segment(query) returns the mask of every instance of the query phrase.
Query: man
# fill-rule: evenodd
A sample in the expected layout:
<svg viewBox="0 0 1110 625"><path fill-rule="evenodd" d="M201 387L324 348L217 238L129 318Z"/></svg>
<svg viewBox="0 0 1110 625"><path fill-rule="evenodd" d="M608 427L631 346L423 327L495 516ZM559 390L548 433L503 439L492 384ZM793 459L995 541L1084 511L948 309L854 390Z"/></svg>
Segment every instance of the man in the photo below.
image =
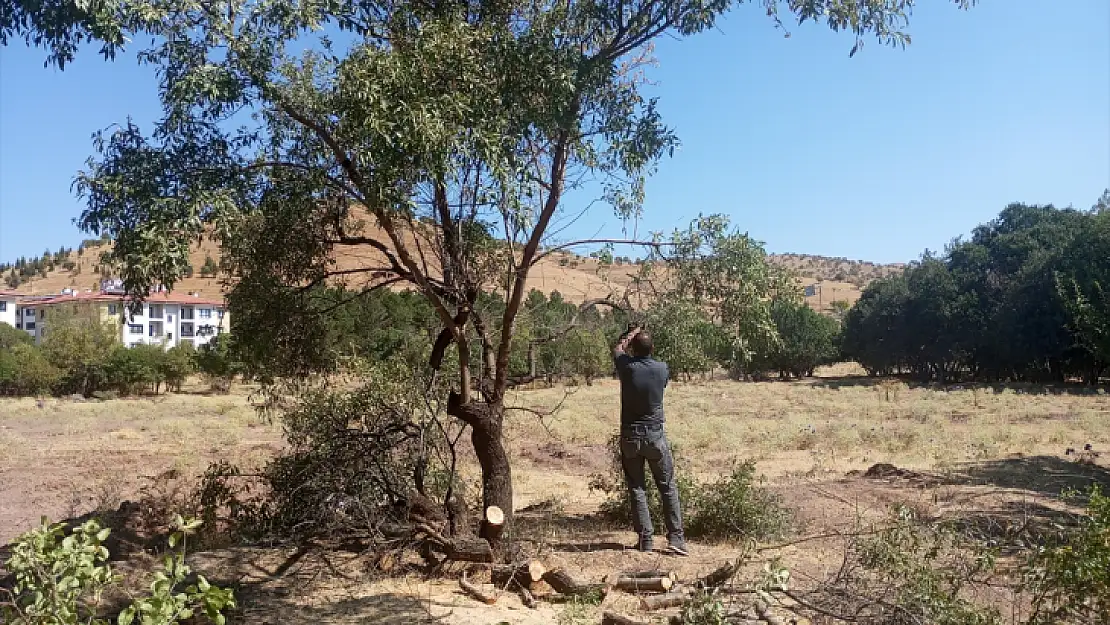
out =
<svg viewBox="0 0 1110 625"><path fill-rule="evenodd" d="M623 470L630 495L634 525L639 537L637 547L641 551L652 551L654 530L647 500L644 464L646 460L660 494L668 535L668 553L684 556L688 554L682 526L680 501L674 478L674 462L664 431L663 395L669 379L669 370L667 364L652 358L653 346L650 334L638 326L632 326L618 341L614 349L614 359L621 386L621 419L620 450Z"/></svg>

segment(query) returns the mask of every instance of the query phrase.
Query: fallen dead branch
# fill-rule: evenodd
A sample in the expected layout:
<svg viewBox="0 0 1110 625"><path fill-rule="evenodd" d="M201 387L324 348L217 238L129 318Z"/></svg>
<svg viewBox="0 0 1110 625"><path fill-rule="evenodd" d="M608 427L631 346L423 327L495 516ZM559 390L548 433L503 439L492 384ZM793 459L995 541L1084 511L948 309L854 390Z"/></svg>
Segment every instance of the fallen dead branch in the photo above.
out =
<svg viewBox="0 0 1110 625"><path fill-rule="evenodd" d="M612 612L607 611L603 613L602 620L602 625L645 625L643 622L635 620L626 616Z"/></svg>
<svg viewBox="0 0 1110 625"><path fill-rule="evenodd" d="M733 578L740 569L743 561L741 557L734 562L727 562L717 569L695 582L695 588L704 589L714 589L723 585Z"/></svg>
<svg viewBox="0 0 1110 625"><path fill-rule="evenodd" d="M496 603L498 597L494 594L488 593L479 588L475 585L467 580L466 572L464 571L461 576L459 581L459 585L462 590L472 597L481 602L488 605L492 605Z"/></svg>

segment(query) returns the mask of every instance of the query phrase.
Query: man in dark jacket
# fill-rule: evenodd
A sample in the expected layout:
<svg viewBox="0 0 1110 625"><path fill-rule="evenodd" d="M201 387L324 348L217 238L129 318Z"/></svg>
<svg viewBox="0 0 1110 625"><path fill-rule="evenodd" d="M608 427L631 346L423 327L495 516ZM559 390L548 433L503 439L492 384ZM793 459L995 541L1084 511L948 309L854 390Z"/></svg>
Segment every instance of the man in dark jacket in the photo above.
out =
<svg viewBox="0 0 1110 625"><path fill-rule="evenodd" d="M682 527L681 506L674 475L674 462L664 431L663 395L669 379L668 365L652 358L653 346L649 332L633 325L619 340L614 349L614 359L621 386L621 422L620 445L622 467L630 494L634 524L639 537L637 548L642 551L652 551L654 530L647 502L645 464L646 460L660 494L668 536L668 553L686 556L688 552Z"/></svg>

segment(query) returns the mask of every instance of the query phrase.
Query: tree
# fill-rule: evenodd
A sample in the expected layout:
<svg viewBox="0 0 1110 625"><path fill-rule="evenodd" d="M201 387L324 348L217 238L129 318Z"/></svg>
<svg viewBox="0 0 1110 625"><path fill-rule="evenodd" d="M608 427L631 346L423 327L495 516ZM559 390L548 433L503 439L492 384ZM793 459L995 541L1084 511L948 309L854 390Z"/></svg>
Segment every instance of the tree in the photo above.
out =
<svg viewBox="0 0 1110 625"><path fill-rule="evenodd" d="M599 182L607 202L626 218L639 213L646 175L678 142L641 90L652 44L662 36L689 36L710 28L735 3L729 0L435 3L298 3L291 0L234 0L221 11L187 0L122 0L112 3L75 4L60 12L35 12L33 3L19 3L0 17L0 33L44 45L59 66L72 58L78 43L96 38L110 57L125 40L155 34L154 45L139 56L159 68L165 116L149 134L130 123L96 140L100 155L76 181L88 205L79 222L84 229L116 240L109 257L120 263L128 293L139 303L155 283L171 287L183 273L192 240L214 231L229 272L238 279L229 297L233 313L250 332L239 337L249 352L262 336L272 343L315 322L292 319L290 310L318 316L304 289L331 279L356 280L364 289L405 282L429 301L442 328L429 354L429 366L438 370L452 345L459 361L457 386L447 412L469 425L481 468L484 503L512 512L511 467L501 438L514 330L531 267L551 250L539 251L567 191L585 179ZM909 41L902 31L913 0L871 3L813 0L787 5L794 16L855 34L854 55L867 35L896 46ZM499 289L506 305L498 318L487 318L478 307L479 292ZM366 259L354 268L338 268L329 261L338 249ZM276 361L277 373L290 374L299 366L296 357ZM780 26L780 1L761 0L769 16ZM471 341L477 341L480 363L471 362ZM258 113L255 117L240 116L226 123L240 109ZM345 51L334 42L337 36L352 43ZM507 240L493 245L493 230Z"/></svg>
<svg viewBox="0 0 1110 625"><path fill-rule="evenodd" d="M68 310L60 306L50 308L46 332L41 344L43 353L51 364L64 373L60 388L62 393L81 393L88 396L101 389L107 380L106 366L118 342L118 327L100 320L96 313L84 310Z"/></svg>
<svg viewBox="0 0 1110 625"><path fill-rule="evenodd" d="M206 255L205 260L200 270L200 277L212 277L216 275L219 270L217 265L214 260L210 255ZM187 264L182 270L181 275L188 278L192 271L192 267L191 264Z"/></svg>

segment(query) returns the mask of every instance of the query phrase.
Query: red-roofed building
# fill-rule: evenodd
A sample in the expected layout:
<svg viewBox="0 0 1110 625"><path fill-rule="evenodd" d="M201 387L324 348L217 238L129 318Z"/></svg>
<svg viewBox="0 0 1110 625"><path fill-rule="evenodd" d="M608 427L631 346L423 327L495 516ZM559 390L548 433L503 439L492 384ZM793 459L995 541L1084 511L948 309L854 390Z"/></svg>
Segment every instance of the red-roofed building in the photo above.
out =
<svg viewBox="0 0 1110 625"><path fill-rule="evenodd" d="M33 297L21 296L16 315L22 322L22 327L35 336L36 342L40 342L48 334L50 316L67 313L88 316L120 327L120 341L129 347L141 344L155 344L167 348L186 343L199 347L207 343L213 338L230 330L230 318L223 300L204 298L197 295L162 292L151 293L138 311L128 311L128 301L120 293L75 291L47 297Z"/></svg>

